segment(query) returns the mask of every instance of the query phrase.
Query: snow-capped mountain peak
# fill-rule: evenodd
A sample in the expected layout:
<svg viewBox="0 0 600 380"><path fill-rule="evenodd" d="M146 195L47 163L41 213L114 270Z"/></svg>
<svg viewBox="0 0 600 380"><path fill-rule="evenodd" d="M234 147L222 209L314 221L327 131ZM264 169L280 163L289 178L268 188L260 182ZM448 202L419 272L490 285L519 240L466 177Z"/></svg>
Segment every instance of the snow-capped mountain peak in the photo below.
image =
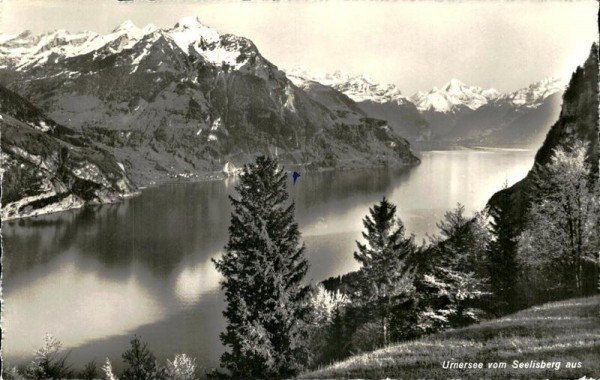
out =
<svg viewBox="0 0 600 380"><path fill-rule="evenodd" d="M450 81L443 86L443 91L444 91L457 94L463 92L463 87L467 86L466 85L458 79L452 78Z"/></svg>
<svg viewBox="0 0 600 380"><path fill-rule="evenodd" d="M126 34L128 31L132 31L136 32L140 30L131 20L126 20L116 28L113 31L113 33L125 32Z"/></svg>
<svg viewBox="0 0 600 380"><path fill-rule="evenodd" d="M154 25L150 24L141 29L128 20L116 28L110 33L103 35L89 31L72 33L65 30L58 30L35 36L30 33L22 33L16 36L10 36L0 35L0 67L14 66L19 70L29 67L37 66L52 62L57 62L70 58L100 51L105 48L112 54L131 48L144 37L158 30Z"/></svg>
<svg viewBox="0 0 600 380"><path fill-rule="evenodd" d="M433 111L445 113L455 111L465 107L474 110L494 100L511 102L513 106L534 108L540 105L544 99L553 94L564 89L565 85L564 82L555 78L549 77L528 86L510 93L503 94L493 88L485 89L474 86L469 86L457 79L452 79L440 88L434 87L428 92L419 91L410 98L420 111Z"/></svg>
<svg viewBox="0 0 600 380"><path fill-rule="evenodd" d="M175 29L198 29L204 27L204 26L201 22L198 16L185 16L180 19L175 25Z"/></svg>
<svg viewBox="0 0 600 380"><path fill-rule="evenodd" d="M220 39L220 34L214 29L204 25L201 23L198 17L184 17L177 22L174 28L169 31L171 36L182 50L187 51L190 44L198 43L202 41L205 43L217 43Z"/></svg>
<svg viewBox="0 0 600 380"><path fill-rule="evenodd" d="M494 88L488 88L490 89L486 89L481 92L482 95L489 100L492 100L497 98L500 96L500 92Z"/></svg>
<svg viewBox="0 0 600 380"><path fill-rule="evenodd" d="M476 86L469 86L457 79L453 78L440 88L435 87L427 93L420 91L414 94L410 99L420 111L452 112L460 108L465 107L473 110L478 108L499 96L498 91L492 88L484 90Z"/></svg>
<svg viewBox="0 0 600 380"><path fill-rule="evenodd" d="M58 62L78 56L93 53L94 58L101 58L133 48L136 44L150 35L158 33L171 41L185 53L203 57L205 62L219 66L225 64L237 70L246 64L247 59L240 58L243 49L247 55L251 51L247 48L254 45L242 38L227 35L222 36L214 29L202 24L198 17L186 17L179 20L174 27L161 30L151 24L141 28L137 26L130 20L124 22L108 34L100 34L93 32L83 32L73 33L63 30L59 30L33 37L30 33L22 33L18 35L0 35L0 67L14 67L18 70ZM148 43L152 41L147 39L143 47L133 53L137 56L142 56L149 47Z"/></svg>
<svg viewBox="0 0 600 380"><path fill-rule="evenodd" d="M172 29L167 30L167 33L179 48L186 53L191 54L196 54L204 58L204 60L216 66L226 65L236 70L240 69L247 63L247 59L243 59L241 50L251 44L244 38L227 35L220 35L216 30L201 23L199 17L184 17L178 21Z"/></svg>
<svg viewBox="0 0 600 380"><path fill-rule="evenodd" d="M125 35L132 38L139 39L144 36L148 34L153 33L159 29L153 24L149 24L142 28L137 26L130 20L126 20L111 32L112 35L120 36Z"/></svg>
<svg viewBox="0 0 600 380"><path fill-rule="evenodd" d="M179 47L179 48L185 52L189 52L191 48L202 55L202 51L206 49L206 45L210 44L214 44L220 41L220 35L216 30L202 24L198 17L184 17L178 21L172 29L168 30L168 34Z"/></svg>
<svg viewBox="0 0 600 380"><path fill-rule="evenodd" d="M285 72L295 84L299 85L304 82L309 81L317 82L323 85L331 87L343 93L356 102L370 101L376 103L381 103L394 102L403 103L407 101L397 86L393 84L379 84L370 77L364 74L354 76L340 71L336 71L332 74L327 74L315 73L299 66L295 66Z"/></svg>
<svg viewBox="0 0 600 380"><path fill-rule="evenodd" d="M551 77L547 77L539 81L531 84L527 87L518 90L501 96L501 99L511 102L514 106L523 107L534 108L538 106L549 96L565 89L566 83L561 79Z"/></svg>

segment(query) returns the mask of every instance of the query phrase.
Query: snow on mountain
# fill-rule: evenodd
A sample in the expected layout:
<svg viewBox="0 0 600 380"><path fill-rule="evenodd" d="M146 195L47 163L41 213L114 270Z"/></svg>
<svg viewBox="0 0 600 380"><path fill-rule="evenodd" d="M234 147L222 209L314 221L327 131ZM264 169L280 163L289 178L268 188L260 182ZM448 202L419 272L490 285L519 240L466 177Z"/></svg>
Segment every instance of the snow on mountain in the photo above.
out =
<svg viewBox="0 0 600 380"><path fill-rule="evenodd" d="M551 95L565 89L565 84L563 80L551 77L547 77L540 81L532 84L525 88L520 89L511 93L505 94L498 98L498 100L507 101L518 107L522 107L535 108L541 105L546 98Z"/></svg>
<svg viewBox="0 0 600 380"><path fill-rule="evenodd" d="M233 43L245 40L238 37L223 38L215 29L203 25L197 17L185 17L178 22L173 29L169 30L168 34L184 52L188 52L192 51L200 55L207 61L217 66L227 65L237 70L246 64L246 60L242 58L239 44Z"/></svg>
<svg viewBox="0 0 600 380"><path fill-rule="evenodd" d="M428 92L420 91L408 99L401 95L400 89L393 85L379 85L365 75L353 76L339 72L332 74L315 74L297 66L287 71L288 77L299 87L306 88L308 83L317 83L337 89L355 101L364 112L373 117L387 120L396 132L414 142L436 139L461 139L476 138L482 143L481 136L488 136L491 142L499 132L509 136L502 141L516 142L520 132L523 138L529 133L532 142L543 135L549 120L553 120L557 109L555 97L549 98L565 89L562 81L550 77L513 92L501 93L494 88L484 89L474 86L469 86L456 79L452 79L440 88L435 87ZM521 131L510 134L511 128ZM525 120L529 123L526 127L521 126Z"/></svg>
<svg viewBox="0 0 600 380"><path fill-rule="evenodd" d="M95 57L103 58L108 54L114 54L133 47L148 35L163 35L174 42L184 53L201 56L205 61L217 66L227 65L235 69L240 69L247 61L243 56L244 49L251 44L247 39L227 35L221 35L214 29L202 24L197 17L184 17L173 28L162 30L151 24L143 28L139 28L130 21L126 21L110 33L104 35L92 32L71 33L64 30L59 30L34 37L30 32L25 32L18 35L0 35L0 67L13 67L20 70L45 64L49 61L58 62L68 58L85 55L93 52ZM105 49L107 54L102 54Z"/></svg>
<svg viewBox="0 0 600 380"><path fill-rule="evenodd" d="M333 88L343 93L356 102L371 101L377 103L386 103L391 102L404 103L408 101L402 94L399 88L393 84L378 84L372 79L365 75L352 76L341 71L337 71L332 74L321 74L311 72L299 66L296 66L291 69L285 71L289 78L297 85L299 85L306 81L314 81Z"/></svg>
<svg viewBox="0 0 600 380"><path fill-rule="evenodd" d="M436 86L428 92L419 91L410 98L420 111L435 111L445 113L451 112L464 107L474 110L478 108L499 96L499 92L492 88L484 90L479 87L466 85L462 82L456 79L452 79L439 90Z"/></svg>
<svg viewBox="0 0 600 380"><path fill-rule="evenodd" d="M475 86L469 86L456 79L452 79L439 90L436 86L428 92L419 91L410 98L420 111L434 111L444 113L453 112L465 107L471 110L475 110L493 101L509 102L512 106L521 107L535 108L541 105L545 98L553 94L564 89L564 83L559 79L548 77L541 81L534 83L527 87L510 93L502 94L493 88L485 90Z"/></svg>
<svg viewBox="0 0 600 380"><path fill-rule="evenodd" d="M41 65L46 63L50 60L57 62L62 60L95 52L105 47L110 47L110 53L114 53L131 48L144 37L158 30L154 25L149 25L142 29L137 27L130 21L126 21L110 33L103 35L88 31L84 32L72 33L65 30L58 30L37 36L33 36L30 32L25 32L18 35L0 35L0 67L14 66L18 70Z"/></svg>
<svg viewBox="0 0 600 380"><path fill-rule="evenodd" d="M367 167L385 165L413 165L419 161L410 151L408 142L391 131L386 121L368 116L355 102L335 89L313 82L305 89L293 85L283 72L261 55L251 39L221 33L203 24L195 17L186 17L170 28L158 29L151 26L141 29L127 21L107 35L90 32L74 33L58 31L34 37L29 33L0 37L0 83L29 101L58 123L73 129L91 141L102 143L127 169L128 176L135 183L145 185L190 174L199 175L222 169L225 162L230 162L238 167L252 160L255 155L276 150L283 164L292 163L312 167Z"/></svg>

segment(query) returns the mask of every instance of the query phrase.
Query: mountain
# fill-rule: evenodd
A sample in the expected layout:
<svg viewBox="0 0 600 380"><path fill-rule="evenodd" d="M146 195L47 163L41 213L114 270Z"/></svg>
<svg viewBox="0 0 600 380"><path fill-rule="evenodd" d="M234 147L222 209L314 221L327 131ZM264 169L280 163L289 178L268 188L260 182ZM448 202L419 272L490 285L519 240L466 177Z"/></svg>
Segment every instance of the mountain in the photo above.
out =
<svg viewBox="0 0 600 380"><path fill-rule="evenodd" d="M463 115L457 119L455 127L448 131L445 136L460 141L488 145L502 145L513 144L517 142L521 145L538 146L542 143L550 125L558 118L564 85L559 79L547 78L511 93L503 94L499 96L471 112Z"/></svg>
<svg viewBox="0 0 600 380"><path fill-rule="evenodd" d="M349 99L342 100L332 109L324 100L308 94L288 79L284 73L262 56L252 41L242 37L219 33L192 17L182 19L172 28L161 29L151 26L141 29L127 21L109 34L54 32L35 37L29 33L0 37L0 83L29 100L56 121L72 128L109 150L124 165L130 178L137 184L149 184L174 178L199 176L248 162L258 154L277 154L282 163L314 167L350 167L382 165L411 165L419 161L410 151L408 142L392 132L386 122L368 117Z"/></svg>
<svg viewBox="0 0 600 380"><path fill-rule="evenodd" d="M479 87L467 86L454 78L440 89L435 88L427 93L419 92L411 98L431 126L435 138L454 143L464 143L490 145L527 145L534 146L541 143L549 125L558 115L560 108L559 100L564 86L561 81L553 78L547 78L511 93L502 94L494 89L483 90Z"/></svg>
<svg viewBox="0 0 600 380"><path fill-rule="evenodd" d="M0 112L2 172L2 220L35 215L73 208L77 208L87 204L107 203L117 201L131 194L134 189L120 163L108 152L96 146L80 134L48 118L30 103L16 94L0 86Z"/></svg>
<svg viewBox="0 0 600 380"><path fill-rule="evenodd" d="M392 84L383 85L375 83L373 79L365 75L352 76L346 73L339 71L329 74L314 73L300 66L295 66L287 71L286 69L286 74L292 79L301 83L305 81L313 81L335 89L343 93L356 102L369 101L380 103L391 102L391 101L404 102L409 101L402 94L399 88Z"/></svg>
<svg viewBox="0 0 600 380"><path fill-rule="evenodd" d="M592 170L593 175L597 176L598 170L599 109L598 88L598 45L594 43L590 51L590 55L582 66L578 67L572 76L562 98L562 105L558 119L550 128L543 143L537 152L535 158L534 166L525 178L511 187L494 194L489 203L490 205L507 211L513 221L513 225L519 230L522 225L531 200L536 196L531 184L535 175L541 175L536 168L549 163L554 150L558 147L567 147L576 140L588 141L588 162Z"/></svg>
<svg viewBox="0 0 600 380"><path fill-rule="evenodd" d="M456 79L452 79L439 90L436 86L428 92L419 91L410 98L417 108L419 110L423 112L432 111L442 113L455 113L467 109L474 110L489 102L491 100L496 99L499 95L498 91L492 88L484 90L479 87L465 85L464 83Z"/></svg>
<svg viewBox="0 0 600 380"><path fill-rule="evenodd" d="M338 71L332 74L316 74L297 66L285 71L287 75L298 87L308 88L310 83L317 83L334 89L344 94L354 101L363 112L372 117L386 120L395 132L412 141L420 141L429 139L430 132L428 124L410 100L404 96L396 85L390 84L383 85L364 75L353 76Z"/></svg>
<svg viewBox="0 0 600 380"><path fill-rule="evenodd" d="M421 146L452 144L472 144L498 146L538 146L543 140L549 126L558 117L564 84L559 80L552 78L547 78L516 91L503 94L492 88L488 89L467 85L456 79L452 79L440 88L435 87L428 92L418 92L409 98L405 97L397 86L392 84L384 85L377 83L366 75L352 76L338 71L332 74L317 74L298 66L285 71L293 83L309 92L310 83L318 83L341 92L353 100L366 115L388 121L393 130L410 140L414 145Z"/></svg>

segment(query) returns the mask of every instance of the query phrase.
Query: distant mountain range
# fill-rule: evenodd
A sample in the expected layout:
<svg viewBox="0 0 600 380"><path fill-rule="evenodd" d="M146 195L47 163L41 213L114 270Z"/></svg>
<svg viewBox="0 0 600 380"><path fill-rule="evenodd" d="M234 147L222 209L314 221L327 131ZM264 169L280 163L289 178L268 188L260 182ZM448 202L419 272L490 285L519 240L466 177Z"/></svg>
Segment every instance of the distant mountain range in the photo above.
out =
<svg viewBox="0 0 600 380"><path fill-rule="evenodd" d="M434 87L430 92L424 92L420 91L413 95L410 99L420 111L425 112L453 113L462 111L466 109L475 110L486 104L491 100L496 99L500 95L498 91L492 88L483 90L479 87L472 86L468 86L456 79L452 79L440 89Z"/></svg>
<svg viewBox="0 0 600 380"><path fill-rule="evenodd" d="M283 72L262 56L252 41L242 37L219 33L193 17L181 19L173 28L161 29L150 25L140 29L128 21L106 35L91 32L71 33L61 30L36 36L26 32L16 35L0 35L0 83L29 101L56 122L71 128L110 152L123 164L129 178L139 186L177 178L193 178L204 173L232 169L250 161L258 154L276 154L282 163L298 165L308 168L339 167L345 168L387 165L413 165L419 161L411 152L407 141L392 131L387 122L369 116L344 94L332 88L303 90L290 81Z"/></svg>
<svg viewBox="0 0 600 380"><path fill-rule="evenodd" d="M558 116L564 84L559 79L547 78L511 93L501 93L494 88L484 89L474 86L469 86L456 79L452 79L440 88L435 87L427 92L420 91L409 97L404 96L398 87L392 84L382 85L364 75L353 76L339 72L332 74L316 74L299 67L295 67L287 71L288 76L298 85L309 82L317 82L335 89L349 96L369 115L387 120L397 132L414 142L430 141L492 145L538 145L543 139L550 125Z"/></svg>
<svg viewBox="0 0 600 380"><path fill-rule="evenodd" d="M431 132L427 122L420 113L411 100L402 95L401 91L393 84L384 85L376 83L365 75L353 76L339 72L332 74L318 74L312 73L298 66L297 66L285 72L298 87L307 88L312 83L317 83L334 89L346 95L354 101L362 111L373 117L386 120L395 132L412 141L425 141L430 139Z"/></svg>

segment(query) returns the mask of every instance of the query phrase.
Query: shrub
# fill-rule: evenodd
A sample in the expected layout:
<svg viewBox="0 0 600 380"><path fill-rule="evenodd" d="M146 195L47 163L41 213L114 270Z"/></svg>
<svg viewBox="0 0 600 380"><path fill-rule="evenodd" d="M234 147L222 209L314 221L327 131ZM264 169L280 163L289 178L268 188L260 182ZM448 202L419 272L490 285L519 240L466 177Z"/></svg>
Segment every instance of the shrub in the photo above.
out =
<svg viewBox="0 0 600 380"><path fill-rule="evenodd" d="M90 361L84 366L83 370L79 373L78 378L82 379L91 380L99 378L98 374L98 370L97 363L94 361Z"/></svg>
<svg viewBox="0 0 600 380"><path fill-rule="evenodd" d="M2 366L2 374L1 378L5 380L24 380L27 378L22 374L21 374L17 368L18 367L11 366L8 362L4 362Z"/></svg>
<svg viewBox="0 0 600 380"><path fill-rule="evenodd" d="M172 361L168 359L167 360L166 372L168 379L175 380L191 380L195 378L194 375L196 368L196 359L190 357L185 354L176 354L174 359Z"/></svg>

